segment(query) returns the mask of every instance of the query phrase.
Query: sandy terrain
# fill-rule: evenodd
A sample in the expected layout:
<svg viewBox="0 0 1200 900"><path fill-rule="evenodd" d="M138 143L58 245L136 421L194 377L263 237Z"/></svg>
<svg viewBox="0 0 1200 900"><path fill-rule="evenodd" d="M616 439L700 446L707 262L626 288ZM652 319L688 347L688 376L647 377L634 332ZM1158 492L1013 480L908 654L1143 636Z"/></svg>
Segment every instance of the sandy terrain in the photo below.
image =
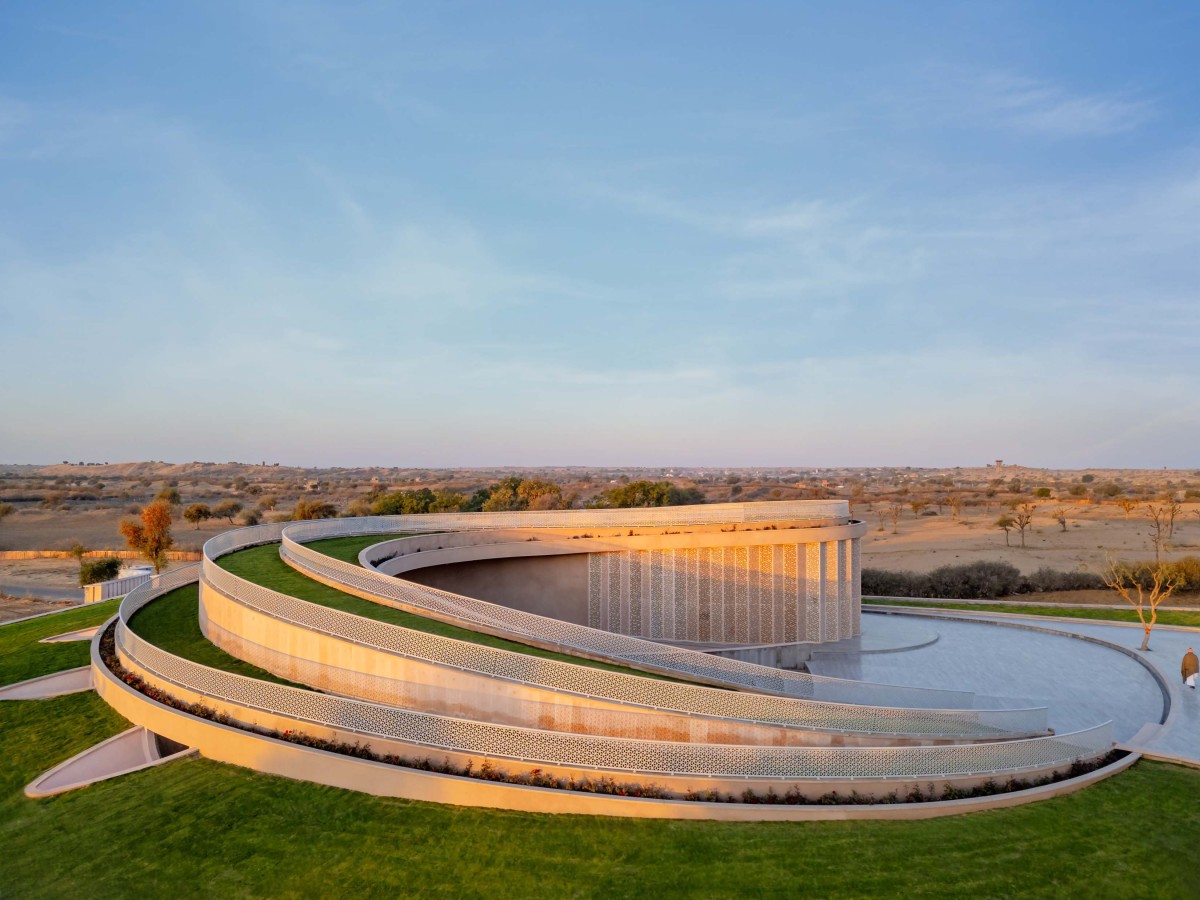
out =
<svg viewBox="0 0 1200 900"><path fill-rule="evenodd" d="M700 489L708 501L843 498L851 501L854 516L870 525L863 543L863 566L924 572L943 565L981 560L1008 561L1027 574L1039 568L1101 572L1109 555L1133 561L1154 558L1145 504L1169 496L1184 503L1165 554L1168 559L1200 554L1200 470L1036 470L1011 465L952 469L873 468L869 469L679 470L559 469L527 470L301 469L237 464L144 462L100 465L0 466L0 500L14 509L0 524L0 549L65 550L77 542L95 550L124 547L117 524L167 486L177 486L183 500L180 511L189 504L236 500L249 510L273 500L277 514L287 513L300 498L328 502L341 511L363 504L372 490L447 489L465 494L510 474L551 479L583 502L612 485L635 479L668 479L681 486ZM22 597L41 590L48 600L72 596L78 591L74 560L0 561L0 594ZM1008 538L994 524L1009 503L1031 498L1040 492L1053 498L1040 499L1023 548L1015 530ZM177 550L198 550L205 540L233 526L225 519L207 522L199 530L182 520L173 527ZM1067 509L1066 531L1053 519L1052 509ZM915 516L910 507L914 502L940 514ZM902 511L895 534L888 509L894 505ZM951 516L951 502L962 503L961 519ZM1131 514L1122 511L1121 504L1141 504Z"/></svg>
<svg viewBox="0 0 1200 900"><path fill-rule="evenodd" d="M125 548L125 541L118 530L121 519L131 517L126 507L60 510L46 510L38 508L24 508L0 522L0 550L45 550L68 549L77 542L89 548L110 550ZM225 519L207 522L198 531L188 522L179 521L172 527L177 550L198 550L207 539L232 527Z"/></svg>
<svg viewBox="0 0 1200 900"><path fill-rule="evenodd" d="M12 597L0 594L0 623L77 605L66 601L46 601L38 599Z"/></svg>
<svg viewBox="0 0 1200 900"><path fill-rule="evenodd" d="M1154 551L1146 516L1136 511L1128 517L1115 505L1069 505L1066 532L1048 516L1049 510L1066 504L1049 501L1035 511L1033 526L1026 533L1026 548L1022 548L1016 530L1010 533L1011 546L1005 546L1005 534L992 524L1001 514L1001 508L964 510L963 521L954 521L948 511L943 515L915 518L907 509L898 524L898 534L893 534L890 517L883 516L881 532L881 506L869 511L862 505L854 513L872 526L863 542L863 567L926 572L939 566L983 560L1010 562L1026 574L1044 566L1061 570L1084 569L1099 573L1110 555L1125 559L1153 559ZM1164 556L1168 559L1200 554L1200 519L1195 514L1200 504L1188 503L1176 520L1175 536Z"/></svg>

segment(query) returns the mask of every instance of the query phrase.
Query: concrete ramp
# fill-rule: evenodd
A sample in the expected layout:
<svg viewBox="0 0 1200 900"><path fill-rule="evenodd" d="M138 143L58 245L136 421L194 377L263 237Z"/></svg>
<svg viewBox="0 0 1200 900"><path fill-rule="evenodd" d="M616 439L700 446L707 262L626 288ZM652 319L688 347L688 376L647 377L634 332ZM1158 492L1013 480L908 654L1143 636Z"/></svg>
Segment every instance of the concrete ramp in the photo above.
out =
<svg viewBox="0 0 1200 900"><path fill-rule="evenodd" d="M139 725L83 751L41 775L25 788L25 795L34 798L47 797L104 780L148 768L196 753L195 749L183 747L159 737Z"/></svg>
<svg viewBox="0 0 1200 900"><path fill-rule="evenodd" d="M67 670L5 686L0 688L0 700L29 700L46 699L86 691L92 689L92 674L90 665Z"/></svg>
<svg viewBox="0 0 1200 900"><path fill-rule="evenodd" d="M39 643L47 644L91 640L99 631L102 626L91 627L47 637L40 640Z"/></svg>

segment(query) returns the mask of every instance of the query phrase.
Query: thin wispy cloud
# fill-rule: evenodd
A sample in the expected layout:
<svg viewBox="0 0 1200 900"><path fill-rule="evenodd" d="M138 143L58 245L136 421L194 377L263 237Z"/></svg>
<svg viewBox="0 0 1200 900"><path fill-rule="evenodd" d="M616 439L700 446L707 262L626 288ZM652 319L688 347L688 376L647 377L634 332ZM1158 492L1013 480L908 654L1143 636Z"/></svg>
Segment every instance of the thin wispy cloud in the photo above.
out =
<svg viewBox="0 0 1200 900"><path fill-rule="evenodd" d="M267 458L308 463L483 464L499 462L964 463L1004 456L1033 464L1180 464L1200 441L1196 417L1153 422L1170 434L1170 459L1151 429L1111 443L1111 410L1151 403L1182 409L1199 393L1200 155L1194 132L1200 101L1184 90L1196 66L1163 25L1115 8L1069 24L1034 7L962 8L952 42L938 12L875 10L888 41L873 43L856 14L797 6L562 8L542 6L401 8L310 3L221 8L175 3L116 18L99 7L11 7L0 13L11 53L0 55L0 304L6 352L0 363L0 453L12 461L74 458L93 396L126 411L153 410L154 435L92 428L86 446L103 458ZM1130 16L1144 29L1144 44L1113 44Z"/></svg>
<svg viewBox="0 0 1200 900"><path fill-rule="evenodd" d="M994 121L996 125L1052 137L1101 137L1136 130L1154 115L1154 105L1151 101L1134 97L1128 94L1078 93L1053 82L1005 73L990 73L976 78L974 87L982 116Z"/></svg>
<svg viewBox="0 0 1200 900"><path fill-rule="evenodd" d="M1084 90L1063 81L1008 69L989 69L943 63L924 66L919 76L885 88L880 96L880 109L910 128L926 123L944 127L969 127L1049 139L1094 139L1110 137L1134 131L1153 121L1159 110L1155 99L1129 87L1106 90Z"/></svg>

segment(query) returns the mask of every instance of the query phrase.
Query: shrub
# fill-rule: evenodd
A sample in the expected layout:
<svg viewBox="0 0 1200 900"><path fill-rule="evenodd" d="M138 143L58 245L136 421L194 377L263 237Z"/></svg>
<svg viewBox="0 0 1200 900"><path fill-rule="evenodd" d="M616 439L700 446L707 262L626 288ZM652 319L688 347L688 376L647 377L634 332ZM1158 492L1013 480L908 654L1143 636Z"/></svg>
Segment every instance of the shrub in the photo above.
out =
<svg viewBox="0 0 1200 900"><path fill-rule="evenodd" d="M1015 566L1004 562L977 561L969 564L940 567L927 574L899 571L868 569L862 570L862 591L864 595L953 599L990 599L1017 594L1056 591L1103 589L1103 579L1094 573L1079 571L1061 571L1043 568L1029 576L1023 576ZM1172 565L1191 565L1188 571L1200 587L1200 558L1190 557Z"/></svg>
<svg viewBox="0 0 1200 900"><path fill-rule="evenodd" d="M979 561L964 565L955 565L940 567L929 574L929 587L934 596L952 597L965 599L994 598L1018 592L1022 583L1022 578L1018 569L1010 563Z"/></svg>
<svg viewBox="0 0 1200 900"><path fill-rule="evenodd" d="M1022 592L1036 593L1041 592L1103 589L1105 585L1101 575L1084 571L1062 571L1043 567L1025 578Z"/></svg>
<svg viewBox="0 0 1200 900"><path fill-rule="evenodd" d="M81 561L79 575L79 585L83 586L112 580L118 577L122 565L121 560L115 557L109 557L95 560L85 559Z"/></svg>
<svg viewBox="0 0 1200 900"><path fill-rule="evenodd" d="M337 509L332 504L315 501L300 500L295 506L293 514L293 520L312 520L337 517Z"/></svg>

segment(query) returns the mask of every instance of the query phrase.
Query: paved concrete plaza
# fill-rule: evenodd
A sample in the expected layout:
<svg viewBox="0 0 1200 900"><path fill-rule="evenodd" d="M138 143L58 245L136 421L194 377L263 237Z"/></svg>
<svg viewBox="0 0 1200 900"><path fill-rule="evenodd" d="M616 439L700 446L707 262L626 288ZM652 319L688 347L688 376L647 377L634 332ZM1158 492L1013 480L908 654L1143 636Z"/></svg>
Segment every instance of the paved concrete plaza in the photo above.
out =
<svg viewBox="0 0 1200 900"><path fill-rule="evenodd" d="M1039 618L993 617L993 622L968 620L986 617L938 615L872 613L864 610L864 632L876 621L912 622L920 615L921 625L939 633L937 642L911 650L888 653L824 653L815 655L808 665L815 674L933 688L948 688L976 691L978 706L1048 706L1050 725L1061 733L1085 728L1112 719L1116 741L1128 742L1147 725L1157 725L1165 715L1162 690L1152 674L1137 660L1113 648L1074 637L1012 626L1017 624L1095 637L1132 649L1137 647L1141 633L1136 629L1093 623L1073 623ZM1200 762L1200 729L1196 717L1197 697L1171 697L1180 707L1179 725L1173 723L1169 734L1158 735L1155 747L1170 755L1186 756L1191 728L1190 753ZM1200 632L1155 632L1150 662L1158 665L1169 686L1178 679L1178 659Z"/></svg>

